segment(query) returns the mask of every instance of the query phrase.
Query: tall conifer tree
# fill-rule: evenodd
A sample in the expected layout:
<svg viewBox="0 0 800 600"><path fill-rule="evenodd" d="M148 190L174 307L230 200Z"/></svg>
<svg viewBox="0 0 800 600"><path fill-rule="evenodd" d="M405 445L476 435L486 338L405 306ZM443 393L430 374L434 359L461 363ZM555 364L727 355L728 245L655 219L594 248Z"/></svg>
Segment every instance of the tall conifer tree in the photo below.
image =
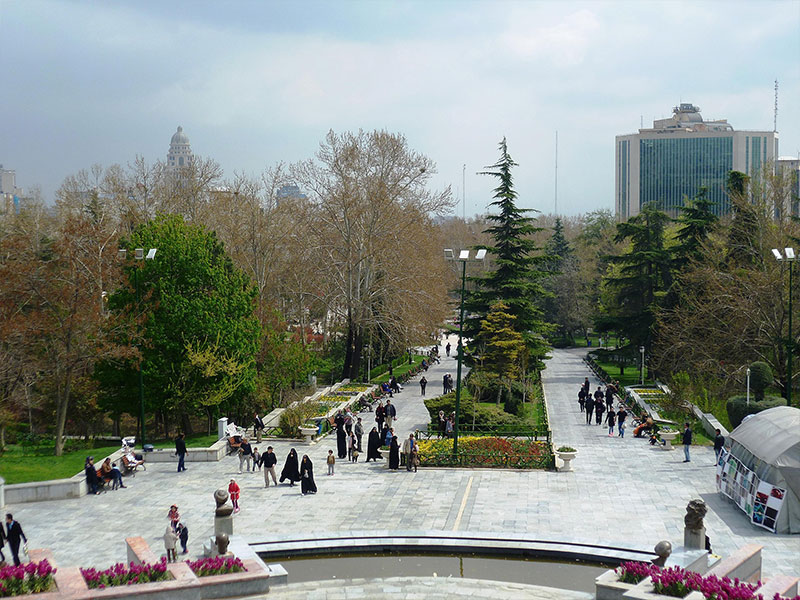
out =
<svg viewBox="0 0 800 600"><path fill-rule="evenodd" d="M547 350L547 345L543 337L549 328L542 318L539 301L546 294L540 282L545 274L541 269L542 257L535 254L540 250L532 239L533 234L541 230L533 225L533 219L524 215L531 209L521 209L516 206L517 194L513 187L512 170L517 165L508 153L505 137L500 144L500 159L481 173L495 177L499 180L491 206L499 211L486 217L494 224L484 232L491 235L495 245L487 249L493 258L495 269L481 277L471 278L476 284L477 289L470 293L466 306L471 317L465 321L465 330L468 337L475 339L480 330L480 322L489 314L491 305L499 300L508 305L508 313L513 316L515 329L522 334L532 360L531 365L539 368Z"/></svg>

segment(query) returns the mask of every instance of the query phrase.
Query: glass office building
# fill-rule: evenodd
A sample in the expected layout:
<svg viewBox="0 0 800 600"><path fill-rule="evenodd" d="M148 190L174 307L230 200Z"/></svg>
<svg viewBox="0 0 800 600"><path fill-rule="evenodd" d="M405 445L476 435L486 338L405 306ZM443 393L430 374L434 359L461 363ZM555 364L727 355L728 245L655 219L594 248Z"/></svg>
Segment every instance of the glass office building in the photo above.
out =
<svg viewBox="0 0 800 600"><path fill-rule="evenodd" d="M640 129L638 134L616 136L616 157L615 202L617 218L622 221L637 214L645 203L652 203L673 216L677 214L685 199L695 196L702 187L706 187L709 198L716 203L714 210L720 216L730 211L730 203L725 190L728 175L733 169L756 177L765 162L774 160L777 153L777 134L773 132L737 131L725 120L703 121L698 108L688 103L673 108L673 117L655 121L652 129Z"/></svg>

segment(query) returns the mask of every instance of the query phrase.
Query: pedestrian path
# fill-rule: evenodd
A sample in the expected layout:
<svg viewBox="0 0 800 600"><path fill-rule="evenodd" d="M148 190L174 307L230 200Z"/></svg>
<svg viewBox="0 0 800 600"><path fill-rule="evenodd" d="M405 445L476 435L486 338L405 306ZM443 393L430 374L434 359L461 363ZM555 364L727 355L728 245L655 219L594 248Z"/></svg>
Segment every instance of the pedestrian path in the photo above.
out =
<svg viewBox="0 0 800 600"><path fill-rule="evenodd" d="M299 486L265 487L261 472L238 474L238 460L232 456L214 463L189 463L187 472L175 473L175 463L154 463L128 481L129 488L95 496L6 507L21 522L32 547L51 547L58 564L105 567L125 559L124 538L142 535L156 552L161 549L169 505L176 503L189 530L189 557L196 558L213 530L213 492L235 478L242 488L241 511L234 519L234 532L252 543L268 541L276 536L303 534L323 536L327 532L449 531L526 534L535 539L549 539L651 549L658 540L667 539L677 546L682 542L683 518L688 501L699 496L710 506L705 524L715 550L726 555L745 543L763 544L765 576L797 573L798 536L778 536L752 526L741 512L715 492L711 449L693 449L692 463L682 464L682 451L667 452L649 446L643 439L609 437L602 427L585 425L577 403L577 387L589 373L581 360L583 350L553 350L543 380L556 445L568 444L579 449L572 473L483 469L421 469L417 472L388 471L385 460L375 463L337 461L334 476L326 476L325 455L337 446L335 435L310 446L298 440L271 442L278 458L278 474L291 447L313 460L318 494L301 497ZM397 435L404 436L429 422L417 382L413 379L396 398L398 412ZM456 360L442 355L442 363L428 370L429 396L441 394L441 377L448 371L455 375ZM374 421L372 413L362 413L367 432Z"/></svg>

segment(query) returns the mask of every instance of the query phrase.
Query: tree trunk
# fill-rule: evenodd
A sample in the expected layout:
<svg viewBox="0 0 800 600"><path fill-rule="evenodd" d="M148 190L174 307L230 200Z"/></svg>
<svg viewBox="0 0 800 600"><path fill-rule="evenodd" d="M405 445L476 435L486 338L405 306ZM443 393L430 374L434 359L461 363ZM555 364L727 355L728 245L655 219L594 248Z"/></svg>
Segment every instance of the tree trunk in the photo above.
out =
<svg viewBox="0 0 800 600"><path fill-rule="evenodd" d="M121 434L120 415L116 413L113 417L112 426L112 436L116 437L120 436L121 438Z"/></svg>
<svg viewBox="0 0 800 600"><path fill-rule="evenodd" d="M193 433L191 421L188 414L184 411L181 416L181 425L183 433L187 435L192 435Z"/></svg>
<svg viewBox="0 0 800 600"><path fill-rule="evenodd" d="M498 389L497 393L496 402L497 407L499 407L502 394L502 385L498 385Z"/></svg>
<svg viewBox="0 0 800 600"><path fill-rule="evenodd" d="M71 369L68 368L65 373L64 385L57 398L56 428L55 435L55 456L60 456L63 454L64 440L64 434L71 388Z"/></svg>

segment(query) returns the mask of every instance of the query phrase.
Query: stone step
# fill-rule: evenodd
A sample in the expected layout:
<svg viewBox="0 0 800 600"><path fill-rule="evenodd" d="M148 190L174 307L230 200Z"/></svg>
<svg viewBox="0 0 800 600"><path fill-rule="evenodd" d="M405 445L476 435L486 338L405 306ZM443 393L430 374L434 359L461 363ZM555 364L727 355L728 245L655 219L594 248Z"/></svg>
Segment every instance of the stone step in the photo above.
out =
<svg viewBox="0 0 800 600"><path fill-rule="evenodd" d="M742 581L755 582L761 579L762 560L761 553L763 546L755 544L746 544L729 556L724 558L707 571L706 575L715 575L720 578L724 577L728 577L732 579L737 578Z"/></svg>
<svg viewBox="0 0 800 600"><path fill-rule="evenodd" d="M762 583L761 587L755 593L761 594L765 600L771 600L777 594L788 597L793 597L797 595L800 587L800 578L786 575L777 575Z"/></svg>

